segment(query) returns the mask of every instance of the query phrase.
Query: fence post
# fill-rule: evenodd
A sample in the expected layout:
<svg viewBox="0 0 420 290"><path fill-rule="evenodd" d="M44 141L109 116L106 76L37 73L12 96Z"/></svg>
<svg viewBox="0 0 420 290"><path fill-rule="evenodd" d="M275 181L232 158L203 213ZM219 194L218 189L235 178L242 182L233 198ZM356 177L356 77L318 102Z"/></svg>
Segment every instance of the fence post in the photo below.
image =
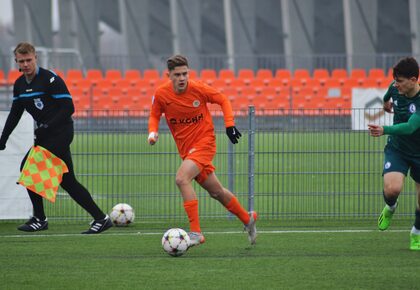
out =
<svg viewBox="0 0 420 290"><path fill-rule="evenodd" d="M254 208L254 186L255 182L254 178L255 170L255 141L255 106L249 106L249 110L248 117L249 121L248 132L248 210L253 212Z"/></svg>

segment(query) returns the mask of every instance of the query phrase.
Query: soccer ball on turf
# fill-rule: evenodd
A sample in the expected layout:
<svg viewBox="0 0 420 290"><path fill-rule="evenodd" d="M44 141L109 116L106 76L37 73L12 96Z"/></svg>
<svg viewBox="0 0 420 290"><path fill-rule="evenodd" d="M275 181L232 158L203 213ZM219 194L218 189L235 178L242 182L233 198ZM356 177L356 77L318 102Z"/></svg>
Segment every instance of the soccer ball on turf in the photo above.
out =
<svg viewBox="0 0 420 290"><path fill-rule="evenodd" d="M135 216L133 208L129 205L124 203L119 203L113 207L111 213L110 212L110 217L115 226L127 226L134 221Z"/></svg>
<svg viewBox="0 0 420 290"><path fill-rule="evenodd" d="M173 228L168 230L164 233L164 234L162 238L162 245L165 252L172 256L173 256L177 257L183 255L188 249L188 247L190 243L190 239L188 235L183 229L177 228Z"/></svg>

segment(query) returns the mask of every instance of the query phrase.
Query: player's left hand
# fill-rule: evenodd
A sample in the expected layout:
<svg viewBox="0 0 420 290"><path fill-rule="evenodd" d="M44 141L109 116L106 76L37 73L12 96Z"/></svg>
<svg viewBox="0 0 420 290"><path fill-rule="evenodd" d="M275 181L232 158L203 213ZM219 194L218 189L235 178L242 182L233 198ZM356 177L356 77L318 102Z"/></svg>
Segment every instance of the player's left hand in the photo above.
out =
<svg viewBox="0 0 420 290"><path fill-rule="evenodd" d="M370 131L370 135L376 137L382 136L384 132L384 130L382 126L372 124L368 124L368 130Z"/></svg>
<svg viewBox="0 0 420 290"><path fill-rule="evenodd" d="M238 129L234 126L231 126L226 128L226 133L230 140L233 144L237 144L240 137L242 136Z"/></svg>

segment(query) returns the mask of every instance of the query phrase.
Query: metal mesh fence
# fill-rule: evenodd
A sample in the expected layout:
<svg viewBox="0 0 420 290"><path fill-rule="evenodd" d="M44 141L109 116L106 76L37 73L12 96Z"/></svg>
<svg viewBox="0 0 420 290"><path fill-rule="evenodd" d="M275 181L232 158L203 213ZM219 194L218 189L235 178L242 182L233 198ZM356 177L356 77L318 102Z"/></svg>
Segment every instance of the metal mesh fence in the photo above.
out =
<svg viewBox="0 0 420 290"><path fill-rule="evenodd" d="M256 111L254 115L246 111L236 112L236 123L243 136L237 145L231 145L226 137L222 115L215 113L213 117L217 136L217 152L214 162L216 174L223 185L231 190L245 207L251 206L265 219L376 217L383 207L382 190L382 171L383 149L387 137L374 138L369 136L366 130L352 130L352 117L363 121L365 110L352 109L352 114L325 110L292 110L284 111L274 110ZM75 120L75 138L72 145L72 151L76 174L80 182L88 188L100 206L109 212L113 205L123 202L131 205L135 210L137 220L158 218L185 219L181 196L175 184L175 175L181 162L175 144L163 118L160 125L159 141L154 147L147 144L147 112L108 112L97 114L104 117L88 117L95 115L88 111ZM85 219L87 215L65 192L60 191L55 205L45 202L48 218L67 219ZM226 209L195 184L199 200L199 209L201 218L229 217ZM398 216L412 216L415 203L415 185L409 178L399 201ZM362 124L362 128L367 128L367 124Z"/></svg>

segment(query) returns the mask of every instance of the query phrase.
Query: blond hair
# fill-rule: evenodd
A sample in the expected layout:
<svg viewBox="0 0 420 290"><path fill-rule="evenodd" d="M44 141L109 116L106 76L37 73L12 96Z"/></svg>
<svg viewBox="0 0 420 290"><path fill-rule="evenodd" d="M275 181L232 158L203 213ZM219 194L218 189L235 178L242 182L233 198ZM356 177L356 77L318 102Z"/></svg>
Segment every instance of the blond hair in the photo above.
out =
<svg viewBox="0 0 420 290"><path fill-rule="evenodd" d="M14 54L15 56L18 54L28 54L32 53L35 54L35 47L31 44L27 42L22 42L18 44L14 50Z"/></svg>

